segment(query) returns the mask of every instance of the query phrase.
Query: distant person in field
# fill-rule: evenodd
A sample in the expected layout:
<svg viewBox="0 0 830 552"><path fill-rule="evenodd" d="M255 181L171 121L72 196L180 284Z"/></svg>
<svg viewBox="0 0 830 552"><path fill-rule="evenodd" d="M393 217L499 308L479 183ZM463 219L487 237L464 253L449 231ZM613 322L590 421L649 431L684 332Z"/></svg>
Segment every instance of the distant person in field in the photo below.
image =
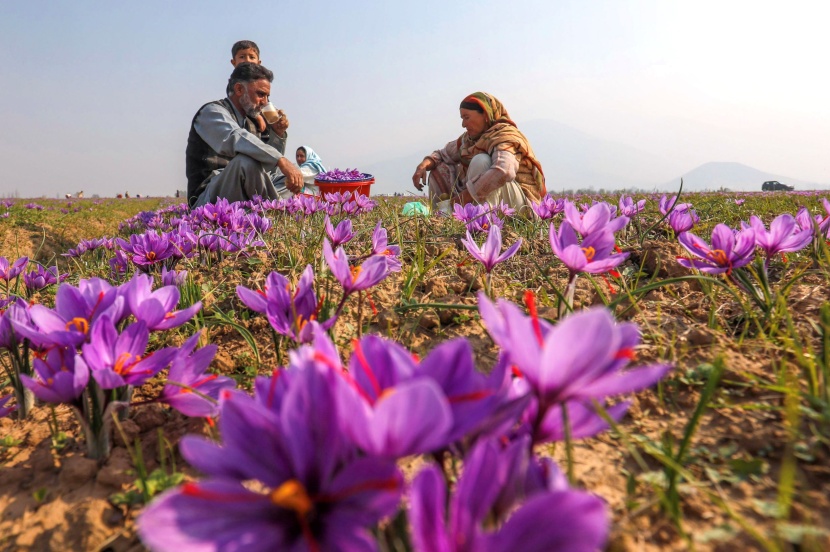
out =
<svg viewBox="0 0 830 552"><path fill-rule="evenodd" d="M327 171L320 157L314 150L307 146L300 146L296 151L296 161L303 175L304 185L304 191L317 194L318 189L314 184L316 176Z"/></svg>
<svg viewBox="0 0 830 552"><path fill-rule="evenodd" d="M494 206L504 203L532 217L529 202L538 202L546 193L545 180L541 165L535 156L527 139L518 129L505 108L494 96L481 92L476 92L464 98L460 105L460 115L465 132L457 139L429 155L417 166L412 178L415 187L420 191L426 183L432 203L445 199L451 199L456 203L487 203Z"/></svg>
<svg viewBox="0 0 830 552"><path fill-rule="evenodd" d="M232 202L250 200L257 194L265 199L276 199L300 192L303 185L303 173L284 155L287 136L288 120L284 115L260 133L256 120L269 100L273 72L256 63L244 62L236 64L229 80L227 98L203 104L192 120L186 152L187 197L190 207L212 203L222 197ZM272 181L272 175L278 167L284 176L284 188L278 189Z"/></svg>

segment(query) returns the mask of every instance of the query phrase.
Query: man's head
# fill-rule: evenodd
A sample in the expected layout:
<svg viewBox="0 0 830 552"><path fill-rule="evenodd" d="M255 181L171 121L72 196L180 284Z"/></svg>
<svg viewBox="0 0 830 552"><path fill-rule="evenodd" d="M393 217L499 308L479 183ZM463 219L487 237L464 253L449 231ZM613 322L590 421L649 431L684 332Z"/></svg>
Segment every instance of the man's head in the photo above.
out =
<svg viewBox="0 0 830 552"><path fill-rule="evenodd" d="M230 77L228 85L229 97L238 109L250 117L255 117L259 114L263 106L267 104L269 100L271 85L274 77L272 72L263 66L258 64L245 62L236 65Z"/></svg>
<svg viewBox="0 0 830 552"><path fill-rule="evenodd" d="M241 63L245 63L246 62L260 64L260 51L257 45L253 41L243 40L235 43L232 48L232 57L231 62L234 67Z"/></svg>

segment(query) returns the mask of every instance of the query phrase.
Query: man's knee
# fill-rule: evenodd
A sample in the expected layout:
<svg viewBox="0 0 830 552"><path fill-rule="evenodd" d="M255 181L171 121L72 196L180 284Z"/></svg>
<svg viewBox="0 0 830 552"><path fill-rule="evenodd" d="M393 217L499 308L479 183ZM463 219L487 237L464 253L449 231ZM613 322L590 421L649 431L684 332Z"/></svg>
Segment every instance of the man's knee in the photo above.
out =
<svg viewBox="0 0 830 552"><path fill-rule="evenodd" d="M225 170L232 169L230 170L235 170L247 175L265 172L261 163L248 155L242 154L237 154L229 163Z"/></svg>

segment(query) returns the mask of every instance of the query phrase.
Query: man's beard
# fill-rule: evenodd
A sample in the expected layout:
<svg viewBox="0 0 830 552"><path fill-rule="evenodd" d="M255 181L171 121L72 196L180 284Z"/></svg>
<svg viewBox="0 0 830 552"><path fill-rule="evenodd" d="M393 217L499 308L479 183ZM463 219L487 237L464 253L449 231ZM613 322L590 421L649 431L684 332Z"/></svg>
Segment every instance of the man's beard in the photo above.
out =
<svg viewBox="0 0 830 552"><path fill-rule="evenodd" d="M248 117L254 118L258 117L261 113L263 107L257 107L251 100L247 92L247 90L240 99L240 104L243 109Z"/></svg>

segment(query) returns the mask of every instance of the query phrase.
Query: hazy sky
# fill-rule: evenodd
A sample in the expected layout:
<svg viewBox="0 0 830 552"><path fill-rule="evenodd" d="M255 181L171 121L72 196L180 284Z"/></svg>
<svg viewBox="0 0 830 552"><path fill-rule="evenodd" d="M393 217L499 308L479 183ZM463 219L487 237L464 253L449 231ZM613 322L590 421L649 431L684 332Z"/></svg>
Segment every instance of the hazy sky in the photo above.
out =
<svg viewBox="0 0 830 552"><path fill-rule="evenodd" d="M516 122L552 119L602 139L623 143L675 163L678 175L706 161L735 161L798 179L830 184L830 32L830 4L825 2L697 1L438 1L254 2L179 1L75 2L2 2L0 9L0 164L0 195L49 196L82 190L107 196L122 192L163 195L185 187L184 151L191 118L202 104L222 97L230 70L230 46L239 39L252 39L261 47L263 64L276 72L271 100L289 114L289 151L304 143L314 148L329 167L360 167L380 160L426 154L461 134L458 105L463 96L478 89L492 93L505 104ZM382 191L411 191L411 181L382 182ZM555 178L557 168L541 159L548 176Z"/></svg>

